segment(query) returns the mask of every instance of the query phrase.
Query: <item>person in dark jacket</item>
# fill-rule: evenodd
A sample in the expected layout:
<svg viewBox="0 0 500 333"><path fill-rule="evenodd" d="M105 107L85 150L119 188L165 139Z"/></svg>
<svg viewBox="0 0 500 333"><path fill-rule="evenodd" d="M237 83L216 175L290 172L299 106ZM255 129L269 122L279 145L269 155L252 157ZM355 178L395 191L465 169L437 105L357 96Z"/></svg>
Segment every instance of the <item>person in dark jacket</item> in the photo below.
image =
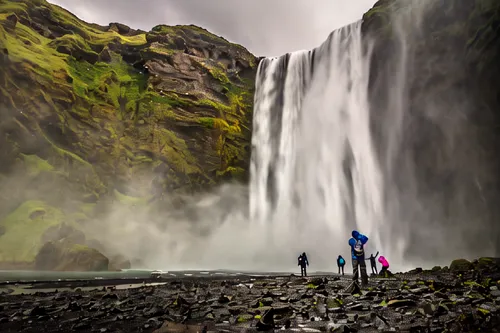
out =
<svg viewBox="0 0 500 333"><path fill-rule="evenodd" d="M352 234L352 238L349 239L348 243L351 248L351 252L353 267L353 280L357 282L360 274L361 276L362 286L366 286L368 283L368 278L366 268L364 246L367 242L369 238L353 229Z"/></svg>
<svg viewBox="0 0 500 333"><path fill-rule="evenodd" d="M344 272L345 260L340 254L337 259L338 270L338 274L340 274L341 269L342 271L342 275L344 275Z"/></svg>
<svg viewBox="0 0 500 333"><path fill-rule="evenodd" d="M376 252L375 257L372 253L370 256L370 257L365 260L370 260L371 268L373 274L377 275L378 273L376 265L376 261L375 260L377 257L379 253L377 250L377 254Z"/></svg>
<svg viewBox="0 0 500 333"><path fill-rule="evenodd" d="M305 252L303 252L298 258L298 264L301 268L301 276L303 276L307 277L306 266L310 266L309 265L308 259Z"/></svg>

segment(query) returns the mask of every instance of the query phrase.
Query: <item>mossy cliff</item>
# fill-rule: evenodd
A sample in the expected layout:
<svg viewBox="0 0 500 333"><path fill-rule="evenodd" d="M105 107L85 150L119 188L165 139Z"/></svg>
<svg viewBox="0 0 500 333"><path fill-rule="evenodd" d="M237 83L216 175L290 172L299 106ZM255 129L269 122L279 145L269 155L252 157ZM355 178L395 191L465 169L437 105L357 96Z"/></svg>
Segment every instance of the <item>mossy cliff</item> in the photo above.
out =
<svg viewBox="0 0 500 333"><path fill-rule="evenodd" d="M498 129L500 125L500 1L490 0L433 0L411 1L380 0L363 18L363 34L373 47L370 81L370 103L372 107L373 127L383 161L389 161L384 172L391 173L390 178L395 180L392 187L405 194L394 211L402 209L401 216L394 216L394 221L402 221L410 217L420 230L446 230L446 237L454 242L463 255L492 243L500 254L500 223L500 206L497 201L500 196L500 138ZM410 237L409 252L438 257L441 253L442 245L414 232ZM390 231L408 233L405 224L399 223ZM394 129L399 127L406 134L398 135ZM390 168L397 164L397 172ZM478 238L484 244L478 245Z"/></svg>
<svg viewBox="0 0 500 333"><path fill-rule="evenodd" d="M65 10L42 0L0 0L0 232L0 260L33 260L40 243L26 239L29 245L19 243L17 233L38 239L45 229L64 220L69 223L79 223L92 215L92 206L104 200L153 202L164 195L188 194L208 188L228 179L246 180L248 173L254 81L257 59L245 49L196 26L157 26L148 32L135 30L118 23L102 26L84 22ZM17 246L23 250L12 252ZM37 232L31 232L35 223Z"/></svg>

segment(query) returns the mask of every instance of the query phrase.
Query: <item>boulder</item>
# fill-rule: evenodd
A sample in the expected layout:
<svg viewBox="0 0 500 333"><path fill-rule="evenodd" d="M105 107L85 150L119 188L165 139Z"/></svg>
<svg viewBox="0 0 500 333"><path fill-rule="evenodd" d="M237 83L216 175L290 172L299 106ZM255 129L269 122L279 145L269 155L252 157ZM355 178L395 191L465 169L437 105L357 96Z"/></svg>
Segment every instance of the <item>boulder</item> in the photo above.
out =
<svg viewBox="0 0 500 333"><path fill-rule="evenodd" d="M450 265L450 270L454 272L464 272L472 269L473 267L472 263L469 261L465 259L455 259Z"/></svg>
<svg viewBox="0 0 500 333"><path fill-rule="evenodd" d="M496 271L500 269L500 258L486 257L481 257L473 262L472 265L474 265L474 269L476 270L483 271L483 270Z"/></svg>
<svg viewBox="0 0 500 333"><path fill-rule="evenodd" d="M61 223L61 224L50 227L45 232L42 236L42 243L46 243L52 241L58 241L64 239L71 242L75 244L85 244L86 239L85 234L81 231L65 223Z"/></svg>
<svg viewBox="0 0 500 333"><path fill-rule="evenodd" d="M36 270L55 271L108 271L109 259L97 250L81 244L75 244L68 240L63 239L56 241L50 241L44 244L36 256L34 265Z"/></svg>
<svg viewBox="0 0 500 333"><path fill-rule="evenodd" d="M109 265L109 270L118 271L122 270L123 269L130 269L131 267L131 262L122 255L116 255L112 257L111 258Z"/></svg>

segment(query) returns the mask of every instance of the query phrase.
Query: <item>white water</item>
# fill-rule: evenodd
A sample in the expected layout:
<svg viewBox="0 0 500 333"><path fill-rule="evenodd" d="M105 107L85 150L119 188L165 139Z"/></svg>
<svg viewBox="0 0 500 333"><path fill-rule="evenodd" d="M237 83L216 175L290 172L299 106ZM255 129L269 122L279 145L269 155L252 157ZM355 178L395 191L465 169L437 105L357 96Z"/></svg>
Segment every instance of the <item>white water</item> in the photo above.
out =
<svg viewBox="0 0 500 333"><path fill-rule="evenodd" d="M277 58L267 58L260 63L257 75L253 127L250 196L250 215L253 223L270 227L267 240L278 245L283 238L295 237L294 248L314 253L319 260L318 266L331 267L337 254L348 254L348 240L354 227L370 238L368 250L383 252L379 229L383 220L383 180L371 136L369 124L368 86L369 74L369 53L362 51L361 21L333 32L324 44L312 51L300 51ZM323 260L319 258L317 251L321 251Z"/></svg>

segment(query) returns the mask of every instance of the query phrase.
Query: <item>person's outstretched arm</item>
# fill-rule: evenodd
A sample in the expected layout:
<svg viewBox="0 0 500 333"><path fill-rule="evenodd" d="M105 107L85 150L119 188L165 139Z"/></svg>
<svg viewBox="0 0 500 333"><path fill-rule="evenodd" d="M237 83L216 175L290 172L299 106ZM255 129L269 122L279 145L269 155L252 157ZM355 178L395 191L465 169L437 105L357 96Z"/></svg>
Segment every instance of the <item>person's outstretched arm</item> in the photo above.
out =
<svg viewBox="0 0 500 333"><path fill-rule="evenodd" d="M375 256L375 258L379 255L379 251L378 250Z"/></svg>
<svg viewBox="0 0 500 333"><path fill-rule="evenodd" d="M367 243L368 239L369 240L367 236L360 234L359 235L359 239L363 245Z"/></svg>

